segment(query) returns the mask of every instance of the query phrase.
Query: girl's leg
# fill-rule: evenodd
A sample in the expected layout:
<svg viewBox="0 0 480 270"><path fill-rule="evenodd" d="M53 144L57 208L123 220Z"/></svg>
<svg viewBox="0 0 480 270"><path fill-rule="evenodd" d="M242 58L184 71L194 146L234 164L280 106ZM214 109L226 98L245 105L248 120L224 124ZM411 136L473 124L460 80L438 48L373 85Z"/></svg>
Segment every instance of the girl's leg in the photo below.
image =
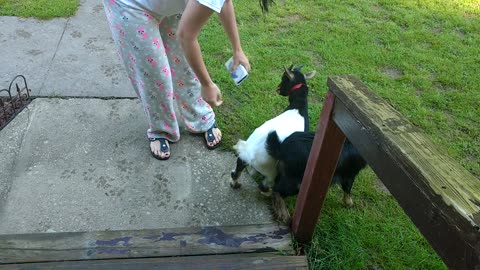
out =
<svg viewBox="0 0 480 270"><path fill-rule="evenodd" d="M107 16L115 43L126 68L128 76L137 94L143 105L147 118L149 126L147 133L149 139L164 138L174 142L179 140L180 136L176 117L174 113L172 90L173 92L172 77L171 70L162 38L158 27L159 23L157 19L147 12L129 8L109 0L104 0L104 5ZM151 145L153 151L160 154L159 142L156 142Z"/></svg>
<svg viewBox="0 0 480 270"><path fill-rule="evenodd" d="M176 15L172 16L166 17L160 22L159 28L161 34L164 38L164 46L169 60L174 88L173 94L175 100L179 106L180 115L178 116L191 133L202 133L208 131L213 132L214 140L208 144L213 146L219 143L221 139L221 133L219 129L214 127L215 121L215 115L213 110L210 105L203 100L201 96L200 83L188 64L185 58L179 42L176 38L176 32L179 20L181 15Z"/></svg>

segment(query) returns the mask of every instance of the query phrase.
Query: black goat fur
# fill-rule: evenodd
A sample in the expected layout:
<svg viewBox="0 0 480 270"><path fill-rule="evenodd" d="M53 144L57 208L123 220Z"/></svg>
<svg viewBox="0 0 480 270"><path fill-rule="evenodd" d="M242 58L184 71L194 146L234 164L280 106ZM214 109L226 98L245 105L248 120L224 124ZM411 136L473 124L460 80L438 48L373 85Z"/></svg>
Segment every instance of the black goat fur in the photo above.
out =
<svg viewBox="0 0 480 270"><path fill-rule="evenodd" d="M267 141L266 141L268 153L273 157L279 161L277 165L278 173L273 189L274 192L278 192L282 197L294 195L298 194L300 186L313 142L315 132L294 132L281 143L275 131L268 134ZM353 144L347 139L344 144L334 175L332 183L336 183L341 186L345 194L350 195L351 189L355 179L358 174L367 164Z"/></svg>
<svg viewBox="0 0 480 270"><path fill-rule="evenodd" d="M315 70L303 75L301 71L303 64L296 67L292 65L288 68L284 67L284 72L278 85L276 91L279 95L288 97L289 103L283 113L274 118L270 119L275 121L268 124L265 123L254 131L246 141L241 140L233 147L237 152L238 156L235 169L231 173L231 188L240 188L241 185L238 180L243 170L250 165L264 176L264 180L259 183L259 189L265 194L269 194L276 175L275 161L272 157L262 158L268 156L265 148L266 144L266 138L269 131L282 128L283 136L282 138L290 134L295 131L309 131L308 100L308 91L307 80L312 78L315 74ZM291 110L298 110L299 117L294 120L287 123L286 119L292 116L288 112L283 120L279 121L284 113ZM245 150L245 141L248 145L250 149L256 150L255 154L247 155L242 153L250 153ZM252 147L251 141L255 141L255 146ZM255 158L249 158L253 155Z"/></svg>
<svg viewBox="0 0 480 270"><path fill-rule="evenodd" d="M305 76L301 71L303 65L293 68L292 64L288 69L293 75L292 79L289 78L286 72L282 75L281 82L278 86L277 89L278 94L282 96L288 96L289 104L284 111L293 109L297 109L299 113L304 119L305 122L304 131L309 131L308 99L309 88L308 88ZM297 85L301 85L298 89L292 92L290 91Z"/></svg>

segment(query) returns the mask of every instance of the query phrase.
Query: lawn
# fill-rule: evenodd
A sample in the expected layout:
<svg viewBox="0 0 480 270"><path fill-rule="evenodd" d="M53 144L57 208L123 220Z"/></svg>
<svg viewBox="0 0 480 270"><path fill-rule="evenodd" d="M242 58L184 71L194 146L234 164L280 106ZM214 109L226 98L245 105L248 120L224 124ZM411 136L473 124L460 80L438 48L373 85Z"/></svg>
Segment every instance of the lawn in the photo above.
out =
<svg viewBox="0 0 480 270"><path fill-rule="evenodd" d="M278 1L267 15L261 13L256 0L234 1L243 47L249 57L253 69L248 79L240 86L233 86L223 65L231 55L229 43L218 21L211 20L201 35L200 41L209 70L223 91L224 105L215 109L224 135L224 147L228 152L237 139L246 137L266 120L280 113L287 104L286 99L276 95L275 89L280 81L283 65L305 64L304 71L317 70L317 75L310 82L309 110L312 130L316 128L326 90L327 76L352 73L398 110L414 124L424 130L434 142L474 175L480 177L480 62L480 5L477 0L455 1L371 0L340 1L328 0ZM446 267L400 208L393 197L378 187L378 180L371 170L366 169L357 179L352 191L355 207L346 210L341 203L342 191L337 187L332 188L327 196L312 244L305 247L311 269L446 269ZM79 1L26 1L0 0L0 14L46 18L73 15ZM296 198L289 198L289 204L292 209Z"/></svg>
<svg viewBox="0 0 480 270"><path fill-rule="evenodd" d="M343 74L354 74L398 110L414 124L424 130L437 145L442 148L475 176L480 177L480 92L478 88L480 80L480 6L477 1L331 1L287 1L281 1L265 16L252 6L255 1L235 1L243 47L249 56L253 69L250 77L239 87L232 86L221 65L230 55L229 45L218 22L213 21L202 35L201 43L206 53L208 64L223 90L225 102L217 111L222 129L226 134L227 146L231 146L239 138L246 138L257 126L282 111L288 101L275 95L274 89L280 80L282 65L305 64L304 71L317 70L318 74L311 82L310 107L311 129L315 130L326 91L327 76ZM337 187L331 189L326 200L313 241L306 249L311 269L446 269L446 267L402 210L392 196L377 187L378 180L370 169L360 175L353 189L355 208L345 209L341 203L342 191ZM296 199L292 198L288 201L292 209Z"/></svg>
<svg viewBox="0 0 480 270"><path fill-rule="evenodd" d="M39 19L49 19L57 17L68 17L74 15L76 11L79 4L79 0L0 0L0 16L7 16L30 17L35 17Z"/></svg>

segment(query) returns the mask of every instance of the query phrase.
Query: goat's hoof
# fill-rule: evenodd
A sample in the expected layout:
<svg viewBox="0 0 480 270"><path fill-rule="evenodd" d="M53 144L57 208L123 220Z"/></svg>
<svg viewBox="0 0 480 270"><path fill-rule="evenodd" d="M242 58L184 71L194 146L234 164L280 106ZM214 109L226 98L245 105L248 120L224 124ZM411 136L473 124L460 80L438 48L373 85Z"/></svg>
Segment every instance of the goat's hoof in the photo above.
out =
<svg viewBox="0 0 480 270"><path fill-rule="evenodd" d="M272 195L272 190L270 189L266 190L268 191L263 191L259 192L264 196L267 197L271 197Z"/></svg>
<svg viewBox="0 0 480 270"><path fill-rule="evenodd" d="M235 171L232 171L231 173L231 177L233 180L237 180L239 177Z"/></svg>
<svg viewBox="0 0 480 270"><path fill-rule="evenodd" d="M241 186L241 184L239 182L235 181L231 181L230 184L231 188L236 189L240 188Z"/></svg>
<svg viewBox="0 0 480 270"><path fill-rule="evenodd" d="M343 201L344 205L346 208L350 208L353 207L353 201L350 195L351 194L344 194Z"/></svg>

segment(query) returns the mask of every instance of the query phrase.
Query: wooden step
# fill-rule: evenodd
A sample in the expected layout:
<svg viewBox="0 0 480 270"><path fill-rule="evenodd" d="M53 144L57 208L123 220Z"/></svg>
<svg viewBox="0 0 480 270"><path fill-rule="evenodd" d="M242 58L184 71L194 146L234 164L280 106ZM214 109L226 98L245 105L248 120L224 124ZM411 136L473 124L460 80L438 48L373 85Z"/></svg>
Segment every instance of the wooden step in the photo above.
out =
<svg viewBox="0 0 480 270"><path fill-rule="evenodd" d="M20 234L16 235L0 235L0 264L64 261L106 259L116 259L183 256L190 255L205 255L266 252L275 252L289 255L293 254L290 229L284 225L271 224L236 226L201 227L143 230L84 232Z"/></svg>
<svg viewBox="0 0 480 270"><path fill-rule="evenodd" d="M151 269L174 270L185 270L242 269L248 270L255 269L263 269L267 270L274 269L286 269L290 270L299 269L308 269L306 256L285 256L269 253L244 253L242 254L216 255L193 256L171 257L151 258L129 259L92 260L82 261L53 262L43 263L14 264L4 265L0 265L0 269L5 270L14 270L27 269L46 270L55 269L82 270L86 269L95 270L108 270L112 269L119 270L135 269L136 270Z"/></svg>

